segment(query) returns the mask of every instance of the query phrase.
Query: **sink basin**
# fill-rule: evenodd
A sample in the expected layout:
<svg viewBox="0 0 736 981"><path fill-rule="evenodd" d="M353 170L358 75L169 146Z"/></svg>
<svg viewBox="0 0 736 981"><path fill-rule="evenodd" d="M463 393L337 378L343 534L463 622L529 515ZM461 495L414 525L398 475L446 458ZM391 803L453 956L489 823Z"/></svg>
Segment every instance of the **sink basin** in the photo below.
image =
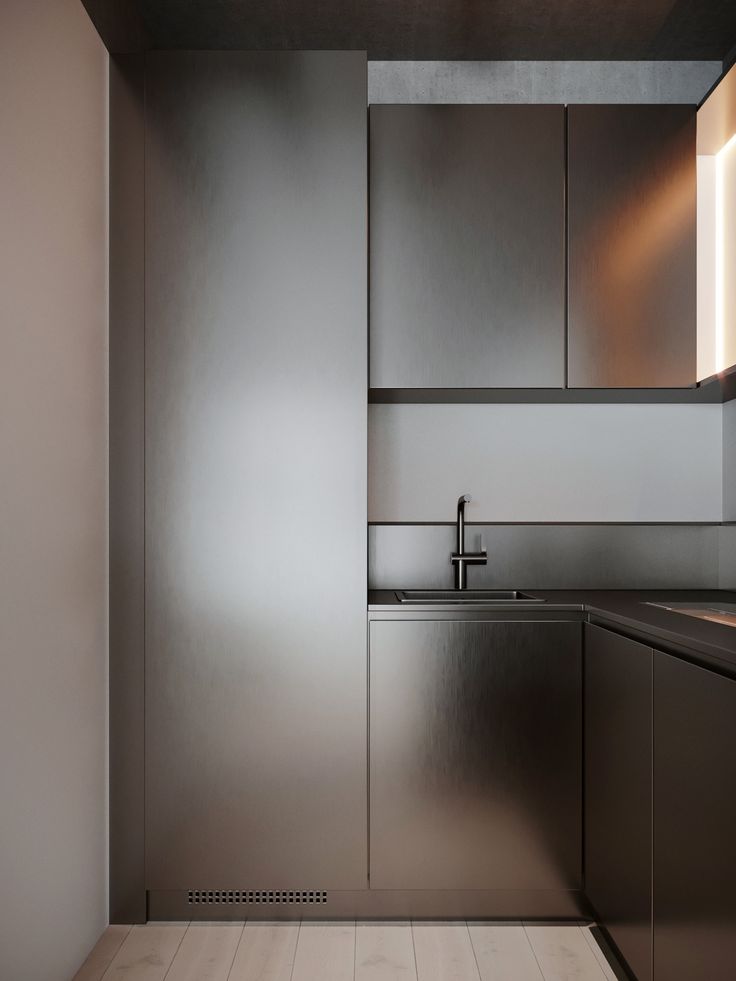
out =
<svg viewBox="0 0 736 981"><path fill-rule="evenodd" d="M526 593L515 590L408 590L404 591L396 591L395 595L401 603L427 603L450 604L483 604L517 602L534 603L542 603L546 600L536 598Z"/></svg>
<svg viewBox="0 0 736 981"><path fill-rule="evenodd" d="M711 602L675 602L671 603L661 602L649 602L647 605L693 617L730 626L736 627L736 604L715 601Z"/></svg>

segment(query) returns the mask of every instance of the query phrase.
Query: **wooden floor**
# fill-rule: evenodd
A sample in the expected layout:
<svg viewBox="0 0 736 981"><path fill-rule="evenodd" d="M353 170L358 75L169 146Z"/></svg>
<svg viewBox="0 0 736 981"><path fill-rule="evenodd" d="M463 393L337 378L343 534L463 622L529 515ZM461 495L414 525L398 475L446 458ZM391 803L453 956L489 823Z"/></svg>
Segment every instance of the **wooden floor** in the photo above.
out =
<svg viewBox="0 0 736 981"><path fill-rule="evenodd" d="M449 922L376 923L334 922L272 923L249 921L245 923L154 923L138 926L109 926L73 981L251 981L615 981L615 975L604 958L588 926L523 923Z"/></svg>

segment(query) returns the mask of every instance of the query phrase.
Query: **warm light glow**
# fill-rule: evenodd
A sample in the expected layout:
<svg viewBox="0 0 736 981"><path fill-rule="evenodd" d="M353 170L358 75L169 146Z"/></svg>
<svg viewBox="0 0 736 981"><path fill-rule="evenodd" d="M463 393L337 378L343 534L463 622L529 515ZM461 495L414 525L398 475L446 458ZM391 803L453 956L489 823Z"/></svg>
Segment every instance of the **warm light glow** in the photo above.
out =
<svg viewBox="0 0 736 981"><path fill-rule="evenodd" d="M725 223L724 219L725 199L725 155L736 146L736 133L716 155L715 160L715 232L716 240L715 263L715 364L716 373L726 369L725 340Z"/></svg>

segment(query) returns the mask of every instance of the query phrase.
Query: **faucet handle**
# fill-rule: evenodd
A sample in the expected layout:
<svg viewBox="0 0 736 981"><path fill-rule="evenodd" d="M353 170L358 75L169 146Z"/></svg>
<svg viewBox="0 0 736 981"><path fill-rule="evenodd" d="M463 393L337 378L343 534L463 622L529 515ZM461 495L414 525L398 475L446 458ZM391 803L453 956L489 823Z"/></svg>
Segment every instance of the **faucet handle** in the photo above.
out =
<svg viewBox="0 0 736 981"><path fill-rule="evenodd" d="M477 551L481 554L487 554L484 545L483 533L479 533L477 540L478 544Z"/></svg>

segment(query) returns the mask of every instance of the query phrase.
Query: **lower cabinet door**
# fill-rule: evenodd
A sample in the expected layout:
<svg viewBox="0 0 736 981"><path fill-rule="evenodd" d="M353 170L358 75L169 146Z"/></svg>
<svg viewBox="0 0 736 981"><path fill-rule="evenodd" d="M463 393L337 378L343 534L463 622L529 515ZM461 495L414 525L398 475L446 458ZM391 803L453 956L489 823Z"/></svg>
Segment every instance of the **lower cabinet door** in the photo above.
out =
<svg viewBox="0 0 736 981"><path fill-rule="evenodd" d="M371 889L579 889L581 885L582 685L581 624L562 622L416 621L373 621L370 630L370 857Z"/></svg>
<svg viewBox="0 0 736 981"><path fill-rule="evenodd" d="M638 981L652 981L651 869L652 847L652 649L594 625L586 625L584 639L585 787L585 891L600 923L604 926Z"/></svg>
<svg viewBox="0 0 736 981"><path fill-rule="evenodd" d="M657 981L732 981L736 976L736 681L657 652L654 656L654 973Z"/></svg>

